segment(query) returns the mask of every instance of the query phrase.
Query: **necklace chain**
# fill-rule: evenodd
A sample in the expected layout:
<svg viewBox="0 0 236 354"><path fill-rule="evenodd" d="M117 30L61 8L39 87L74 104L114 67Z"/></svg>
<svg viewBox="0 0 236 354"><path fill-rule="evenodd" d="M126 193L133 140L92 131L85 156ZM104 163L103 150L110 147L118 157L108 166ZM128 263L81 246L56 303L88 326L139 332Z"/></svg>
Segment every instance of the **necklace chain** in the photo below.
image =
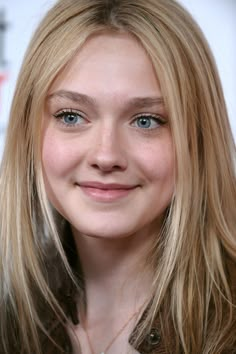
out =
<svg viewBox="0 0 236 354"><path fill-rule="evenodd" d="M110 348L119 336L124 330L131 321L141 310L144 305L145 305L146 301L138 308L138 310L133 313L123 325L115 335L110 341L105 348L100 354L106 354L106 353ZM86 326L84 326L84 332L85 332L91 354L95 354L95 352L93 348L92 342L87 329L86 330Z"/></svg>

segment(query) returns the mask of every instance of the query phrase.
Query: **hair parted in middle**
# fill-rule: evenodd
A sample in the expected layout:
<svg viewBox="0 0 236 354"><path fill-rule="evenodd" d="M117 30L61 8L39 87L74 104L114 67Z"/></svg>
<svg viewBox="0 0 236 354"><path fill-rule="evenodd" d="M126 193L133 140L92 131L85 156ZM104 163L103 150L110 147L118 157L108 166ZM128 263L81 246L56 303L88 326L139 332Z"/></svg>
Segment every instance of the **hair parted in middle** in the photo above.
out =
<svg viewBox="0 0 236 354"><path fill-rule="evenodd" d="M173 0L60 0L47 14L33 37L22 66L13 103L2 166L2 183L6 186L4 198L6 208L1 215L6 224L2 226L2 234L11 234L13 246L9 249L6 240L3 246L5 265L10 256L14 258L13 262L3 270L6 279L12 279L8 287L15 290L12 302L12 308L21 306L17 299L25 296L31 309L34 301L28 282L28 277L33 280L45 298L57 309L57 305L43 276L40 265L51 239L69 271L69 267L61 243L63 235L58 236L61 220L56 224L52 209L47 200L43 179L43 170L41 162L42 120L46 97L53 82L79 51L88 38L102 32L127 33L135 38L145 49L153 64L163 97L168 115L175 148L175 191L165 220L162 235L158 235L150 257L155 276L153 282L153 302L144 325L150 324L162 306L168 310L163 326L169 331L167 321L171 318L179 335L178 339L186 353L196 353L204 348L204 353L212 353L222 344L227 331L227 322L232 314L231 297L224 269L223 252L236 256L235 241L233 234L233 216L232 205L235 205L235 172L232 167L234 147L222 91L214 60L200 29L187 12ZM216 313L209 329L209 340L204 343L203 334L211 300ZM25 324L31 334L35 334L36 322L24 307ZM223 302L227 304L227 320L223 309ZM16 275L20 268L22 272L17 282ZM228 225L227 232L221 225ZM187 306L184 310L183 298Z"/></svg>

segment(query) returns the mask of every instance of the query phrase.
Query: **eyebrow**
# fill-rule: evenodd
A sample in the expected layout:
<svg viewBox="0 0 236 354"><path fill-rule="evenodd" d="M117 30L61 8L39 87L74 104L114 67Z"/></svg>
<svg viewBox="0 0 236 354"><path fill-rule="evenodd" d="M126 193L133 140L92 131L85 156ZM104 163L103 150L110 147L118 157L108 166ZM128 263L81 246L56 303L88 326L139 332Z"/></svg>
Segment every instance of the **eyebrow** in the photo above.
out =
<svg viewBox="0 0 236 354"><path fill-rule="evenodd" d="M52 93L47 96L47 100L50 100L56 98L64 98L76 103L84 104L88 104L92 106L97 106L96 101L94 98L84 94L72 91L63 90L59 90ZM129 108L139 108L137 109L153 106L160 106L164 109L164 102L163 97L160 96L156 97L134 97L127 101L126 103Z"/></svg>

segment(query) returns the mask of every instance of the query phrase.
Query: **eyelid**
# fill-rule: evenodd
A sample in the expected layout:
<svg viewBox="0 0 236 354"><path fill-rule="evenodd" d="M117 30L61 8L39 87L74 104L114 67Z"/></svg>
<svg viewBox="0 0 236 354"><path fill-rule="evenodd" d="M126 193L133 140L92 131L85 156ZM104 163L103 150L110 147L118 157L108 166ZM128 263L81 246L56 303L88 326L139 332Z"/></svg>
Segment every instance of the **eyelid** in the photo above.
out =
<svg viewBox="0 0 236 354"><path fill-rule="evenodd" d="M134 121L135 119L144 117L149 118L155 119L159 121L161 122L159 123L164 123L162 124L166 123L166 118L164 118L161 114L147 113L140 113L136 115L133 118Z"/></svg>
<svg viewBox="0 0 236 354"><path fill-rule="evenodd" d="M143 118L147 118L151 119L156 122L157 126L152 128L148 128L145 130L152 130L162 126L166 124L167 123L167 119L163 117L163 116L159 114L149 113L140 113L133 117L133 118L131 122L131 125L135 125L135 122L139 119Z"/></svg>
<svg viewBox="0 0 236 354"><path fill-rule="evenodd" d="M64 129L71 129L75 130L84 128L88 123L89 122L84 113L76 109L70 109L62 109L53 114L53 116L56 122L56 124L60 126ZM66 121L67 117L70 117L74 117L76 121Z"/></svg>
<svg viewBox="0 0 236 354"><path fill-rule="evenodd" d="M75 109L70 108L68 109L62 109L53 114L54 117L56 118L60 118L67 113L77 114L83 117L84 118L83 112L80 111Z"/></svg>

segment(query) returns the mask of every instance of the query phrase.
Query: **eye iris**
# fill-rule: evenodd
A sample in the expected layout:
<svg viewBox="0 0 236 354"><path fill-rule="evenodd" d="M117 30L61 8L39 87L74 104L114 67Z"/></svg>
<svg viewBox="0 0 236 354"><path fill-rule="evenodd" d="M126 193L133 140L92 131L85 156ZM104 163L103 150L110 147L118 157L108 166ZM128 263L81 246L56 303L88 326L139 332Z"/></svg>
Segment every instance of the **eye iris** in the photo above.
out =
<svg viewBox="0 0 236 354"><path fill-rule="evenodd" d="M78 119L77 115L70 113L71 114L66 114L64 118L65 122L70 124L75 123L76 123Z"/></svg>
<svg viewBox="0 0 236 354"><path fill-rule="evenodd" d="M150 118L141 117L143 118L139 118L138 121L138 126L142 128L149 128L151 124Z"/></svg>

